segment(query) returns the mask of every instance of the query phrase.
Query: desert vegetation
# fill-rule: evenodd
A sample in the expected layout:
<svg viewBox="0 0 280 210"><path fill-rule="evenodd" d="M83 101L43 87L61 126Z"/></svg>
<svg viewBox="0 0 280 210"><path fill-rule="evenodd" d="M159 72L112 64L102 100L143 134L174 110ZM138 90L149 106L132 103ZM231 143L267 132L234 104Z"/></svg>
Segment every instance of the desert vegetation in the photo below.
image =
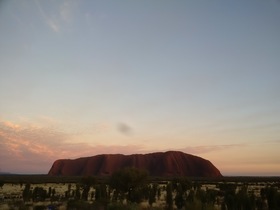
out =
<svg viewBox="0 0 280 210"><path fill-rule="evenodd" d="M40 182L40 176L33 178L33 182L26 177L21 176L7 177L0 177L0 187L1 192L0 196L0 209L60 209L75 210L86 209L113 210L122 209L126 210L139 209L164 209L171 210L175 209L208 210L276 210L280 209L280 194L279 190L280 182L278 178L273 178L227 177L216 179L179 177L159 178L151 178L146 171L133 168L125 168L114 173L109 177L104 178L88 176L84 177L52 177L42 176L42 182Z"/></svg>

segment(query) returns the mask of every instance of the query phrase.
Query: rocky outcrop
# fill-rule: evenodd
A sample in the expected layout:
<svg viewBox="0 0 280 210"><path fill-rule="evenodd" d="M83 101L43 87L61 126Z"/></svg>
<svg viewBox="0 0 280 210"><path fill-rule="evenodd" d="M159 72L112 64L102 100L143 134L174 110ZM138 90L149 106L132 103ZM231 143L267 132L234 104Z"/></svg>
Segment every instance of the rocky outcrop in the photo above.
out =
<svg viewBox="0 0 280 210"><path fill-rule="evenodd" d="M90 175L99 176L110 175L121 168L128 167L133 167L147 170L151 176L181 176L204 177L218 177L222 176L219 170L209 161L200 157L176 151L170 151L166 152L161 152L146 154L135 154L131 155L113 154L106 154L80 158L76 159L66 159L56 160L53 164L48 174L51 175L62 176L83 176Z"/></svg>

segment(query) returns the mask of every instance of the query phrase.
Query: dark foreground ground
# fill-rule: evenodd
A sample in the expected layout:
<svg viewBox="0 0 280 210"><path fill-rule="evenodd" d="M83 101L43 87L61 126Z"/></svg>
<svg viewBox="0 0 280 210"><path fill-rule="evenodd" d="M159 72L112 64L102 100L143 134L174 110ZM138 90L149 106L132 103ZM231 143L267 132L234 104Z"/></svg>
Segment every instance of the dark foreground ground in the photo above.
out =
<svg viewBox="0 0 280 210"><path fill-rule="evenodd" d="M280 210L280 177L251 177L247 176L210 178L200 177L148 177L146 181L140 185L135 186L121 193L120 188L110 181L110 177L55 176L43 175L0 175L0 210L7 210L11 209L18 210L37 210L41 209L74 210L144 210L176 209L209 210L238 210L242 209L251 210ZM122 183L126 184L128 182L126 178ZM94 183L88 182L94 179Z"/></svg>

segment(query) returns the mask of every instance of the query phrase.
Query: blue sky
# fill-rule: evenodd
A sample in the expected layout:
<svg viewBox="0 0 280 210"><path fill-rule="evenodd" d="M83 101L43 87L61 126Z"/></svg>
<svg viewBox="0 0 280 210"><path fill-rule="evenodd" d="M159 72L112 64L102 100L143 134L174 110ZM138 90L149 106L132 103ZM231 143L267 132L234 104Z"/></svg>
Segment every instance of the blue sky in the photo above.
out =
<svg viewBox="0 0 280 210"><path fill-rule="evenodd" d="M277 150L280 146L280 24L280 2L276 0L248 0L224 1L220 0L176 1L68 1L13 0L0 2L0 141L1 147L0 170L21 173L46 173L55 159L62 158L73 158L104 153L144 153L157 151L178 150L197 155L210 160L226 175L280 175L280 156Z"/></svg>

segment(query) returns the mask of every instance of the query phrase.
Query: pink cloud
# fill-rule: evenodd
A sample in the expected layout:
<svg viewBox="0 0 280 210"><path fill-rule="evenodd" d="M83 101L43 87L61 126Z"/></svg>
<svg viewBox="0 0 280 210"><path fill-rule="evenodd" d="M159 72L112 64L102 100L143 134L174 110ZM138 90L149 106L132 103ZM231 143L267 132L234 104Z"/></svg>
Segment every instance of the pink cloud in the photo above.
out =
<svg viewBox="0 0 280 210"><path fill-rule="evenodd" d="M205 145L189 147L182 148L181 151L183 151L187 153L194 154L203 154L217 151L226 150L227 150L238 147L243 147L247 145L243 144L227 144L229 145L223 144L225 145Z"/></svg>
<svg viewBox="0 0 280 210"><path fill-rule="evenodd" d="M0 122L0 171L4 171L14 173L47 173L55 159L72 159L80 157L91 156L99 154L126 154L141 153L141 154L160 151L154 148L145 149L144 145L139 144L133 145L134 144L126 145L104 145L100 144L96 145L91 145L85 142L74 142L70 140L77 134L69 134L52 128L39 126L26 124L20 125L8 121ZM210 153L216 151L229 150L238 147L242 147L247 146L242 144L232 144L228 145L205 145L175 149L170 148L166 150L177 150L196 155Z"/></svg>
<svg viewBox="0 0 280 210"><path fill-rule="evenodd" d="M25 127L8 122L0 122L0 155L1 153L0 166L2 171L17 172L26 172L35 165L40 165L40 163L44 163L48 162L59 154L59 150L61 147L61 142L63 142L66 137L65 135L53 130L31 126L27 126ZM36 171L33 172L44 172L39 169Z"/></svg>
<svg viewBox="0 0 280 210"><path fill-rule="evenodd" d="M101 145L97 145L93 146L83 142L79 143L71 142L71 135L50 128L35 126L22 126L6 121L0 123L0 170L3 171L15 173L47 173L55 159L76 158L84 156L90 156L107 153L116 153L129 154L142 151L143 147L139 145L127 145L123 146L119 145L111 145L107 146Z"/></svg>

